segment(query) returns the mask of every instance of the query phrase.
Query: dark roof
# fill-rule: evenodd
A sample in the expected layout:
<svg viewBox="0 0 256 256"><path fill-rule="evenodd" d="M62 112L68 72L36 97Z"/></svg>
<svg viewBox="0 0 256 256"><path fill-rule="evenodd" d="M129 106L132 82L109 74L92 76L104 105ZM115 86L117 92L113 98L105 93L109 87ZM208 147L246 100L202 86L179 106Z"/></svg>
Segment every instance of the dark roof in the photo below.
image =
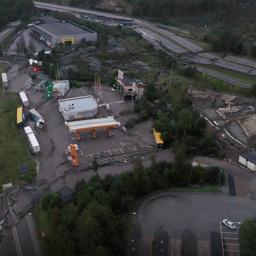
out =
<svg viewBox="0 0 256 256"><path fill-rule="evenodd" d="M246 160L251 162L255 164L256 164L256 153L254 152L249 152L251 153L242 154L241 156L245 158Z"/></svg>
<svg viewBox="0 0 256 256"><path fill-rule="evenodd" d="M51 16L41 16L43 17L39 17L39 20L45 23L56 23L61 22L61 21Z"/></svg>
<svg viewBox="0 0 256 256"><path fill-rule="evenodd" d="M67 22L59 22L57 23L47 23L38 25L34 25L35 27L44 31L47 33L49 33L57 36L74 35L89 33L95 32L88 29L83 29Z"/></svg>
<svg viewBox="0 0 256 256"><path fill-rule="evenodd" d="M124 76L123 82L126 86L129 85L133 85L131 84L136 83L136 80L133 78L126 76Z"/></svg>

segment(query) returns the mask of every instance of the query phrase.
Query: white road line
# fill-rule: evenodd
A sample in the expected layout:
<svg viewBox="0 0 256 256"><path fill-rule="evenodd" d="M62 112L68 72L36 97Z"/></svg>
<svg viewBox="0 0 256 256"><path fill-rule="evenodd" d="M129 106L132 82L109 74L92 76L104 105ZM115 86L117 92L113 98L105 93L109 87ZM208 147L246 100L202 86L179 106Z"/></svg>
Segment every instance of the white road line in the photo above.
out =
<svg viewBox="0 0 256 256"><path fill-rule="evenodd" d="M219 222L220 228L221 233L220 231L221 235L221 239L222 251L222 255L225 256L224 252L223 239L222 229L222 225L221 222Z"/></svg>

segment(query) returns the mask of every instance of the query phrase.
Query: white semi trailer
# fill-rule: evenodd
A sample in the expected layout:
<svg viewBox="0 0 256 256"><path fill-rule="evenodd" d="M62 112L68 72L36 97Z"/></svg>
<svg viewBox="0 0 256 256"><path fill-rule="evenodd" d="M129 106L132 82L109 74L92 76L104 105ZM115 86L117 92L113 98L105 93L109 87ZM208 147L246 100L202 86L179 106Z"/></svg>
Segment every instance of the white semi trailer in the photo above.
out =
<svg viewBox="0 0 256 256"><path fill-rule="evenodd" d="M3 86L6 90L8 87L8 81L7 74L6 73L2 73L2 80Z"/></svg>
<svg viewBox="0 0 256 256"><path fill-rule="evenodd" d="M31 127L30 126L26 126L25 128L24 126L24 130L29 144L30 151L31 149L32 154L36 154L40 152L40 146Z"/></svg>
<svg viewBox="0 0 256 256"><path fill-rule="evenodd" d="M23 105L25 106L23 107L28 107L29 106L29 102L27 97L24 91L21 91L20 93L19 91L19 95Z"/></svg>

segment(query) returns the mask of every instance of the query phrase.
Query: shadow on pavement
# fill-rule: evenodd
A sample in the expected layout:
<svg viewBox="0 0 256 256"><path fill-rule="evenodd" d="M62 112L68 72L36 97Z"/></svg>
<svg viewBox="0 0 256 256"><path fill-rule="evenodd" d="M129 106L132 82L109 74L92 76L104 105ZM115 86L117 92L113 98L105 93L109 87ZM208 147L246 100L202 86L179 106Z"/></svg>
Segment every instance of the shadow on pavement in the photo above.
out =
<svg viewBox="0 0 256 256"><path fill-rule="evenodd" d="M211 255L214 256L222 256L221 239L221 237L219 233L217 232L211 232L211 238L210 242L211 246Z"/></svg>
<svg viewBox="0 0 256 256"><path fill-rule="evenodd" d="M189 230L184 230L182 234L181 249L181 255L184 256L189 256L193 255L194 256L198 256L198 243L197 238L195 234Z"/></svg>

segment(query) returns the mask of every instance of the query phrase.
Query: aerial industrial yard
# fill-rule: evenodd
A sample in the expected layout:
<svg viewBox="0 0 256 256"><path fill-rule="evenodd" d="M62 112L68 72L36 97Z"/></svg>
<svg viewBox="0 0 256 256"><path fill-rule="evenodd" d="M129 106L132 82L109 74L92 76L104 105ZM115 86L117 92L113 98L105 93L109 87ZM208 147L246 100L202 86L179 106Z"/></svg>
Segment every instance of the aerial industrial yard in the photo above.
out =
<svg viewBox="0 0 256 256"><path fill-rule="evenodd" d="M59 243L58 239L50 241L56 232L64 242L67 236L76 246L80 240L74 241L64 231L70 223L76 223L76 229L70 228L70 234L83 227L77 220L87 221L89 214L103 226L110 221L120 244L116 251L138 256L143 255L178 255L191 256L186 250L198 256L213 255L218 252L226 256L240 254L239 237L240 228L245 219L255 217L255 210L252 206L256 197L255 183L256 159L256 90L254 85L256 61L248 58L210 52L189 37L182 37L186 32L163 24L114 14L51 4L35 2L35 7L41 10L8 43L0 61L2 86L0 96L0 112L3 116L1 127L6 134L6 138L0 134L0 142L8 146L3 153L7 164L0 164L5 173L0 173L0 255L42 255L38 237L44 252L50 251L55 255L54 243ZM90 240L98 224L90 230L90 220L83 238ZM102 237L96 241L98 248L108 240ZM60 221L54 227L50 227L57 217ZM69 243L63 242L68 256ZM11 159L16 153L19 164ZM129 219L129 232L126 224L123 219ZM83 247L75 252L80 255ZM119 226L124 230L117 233ZM8 27L6 33L14 30ZM25 239L23 233L30 234ZM115 250L110 241L110 248Z"/></svg>

